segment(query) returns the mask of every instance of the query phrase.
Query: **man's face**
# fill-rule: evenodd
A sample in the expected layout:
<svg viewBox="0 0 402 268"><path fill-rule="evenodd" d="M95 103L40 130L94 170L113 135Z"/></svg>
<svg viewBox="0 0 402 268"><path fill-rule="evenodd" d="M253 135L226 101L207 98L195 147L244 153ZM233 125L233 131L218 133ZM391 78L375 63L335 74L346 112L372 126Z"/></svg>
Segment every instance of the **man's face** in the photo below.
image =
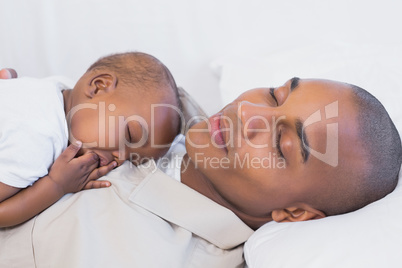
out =
<svg viewBox="0 0 402 268"><path fill-rule="evenodd" d="M186 143L187 152L195 166L203 173L214 188L225 200L238 209L253 216L263 216L275 209L285 208L302 202L306 194L316 194L325 187L325 176L338 167L339 160L354 162L358 148L353 147L358 141L355 120L356 113L350 100L350 92L348 85L327 80L307 80L291 79L282 86L275 88L259 88L247 91L212 117L194 126L187 134Z"/></svg>
<svg viewBox="0 0 402 268"><path fill-rule="evenodd" d="M92 99L87 97L81 92L84 92L86 81L84 76L77 84L73 93L74 95L72 108L67 116L68 117L70 133L69 137L70 141L79 140L83 142L83 148L80 154L90 151L94 152L99 155L101 167L115 160L121 165L125 160L130 160L136 165L146 161L152 158L157 158L163 155L168 149L176 134L176 129L178 114L174 109L172 105L164 104L165 100L158 96L142 94L141 96L122 94L118 94L119 88L108 93L99 91Z"/></svg>

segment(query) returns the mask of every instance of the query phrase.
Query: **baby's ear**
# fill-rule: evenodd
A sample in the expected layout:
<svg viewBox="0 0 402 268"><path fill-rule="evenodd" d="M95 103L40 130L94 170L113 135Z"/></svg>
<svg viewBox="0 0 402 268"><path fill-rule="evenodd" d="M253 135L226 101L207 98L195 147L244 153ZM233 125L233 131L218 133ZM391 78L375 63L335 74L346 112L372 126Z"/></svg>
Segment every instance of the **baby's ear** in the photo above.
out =
<svg viewBox="0 0 402 268"><path fill-rule="evenodd" d="M325 214L324 213L309 206L304 204L300 207L291 207L284 209L279 209L272 211L271 215L274 221L279 222L290 222L305 221L313 219L317 219L324 218Z"/></svg>
<svg viewBox="0 0 402 268"><path fill-rule="evenodd" d="M92 98L100 94L108 93L112 91L116 88L117 82L116 76L112 74L108 73L103 73L101 74L95 74L91 80L90 84L86 92L88 97Z"/></svg>

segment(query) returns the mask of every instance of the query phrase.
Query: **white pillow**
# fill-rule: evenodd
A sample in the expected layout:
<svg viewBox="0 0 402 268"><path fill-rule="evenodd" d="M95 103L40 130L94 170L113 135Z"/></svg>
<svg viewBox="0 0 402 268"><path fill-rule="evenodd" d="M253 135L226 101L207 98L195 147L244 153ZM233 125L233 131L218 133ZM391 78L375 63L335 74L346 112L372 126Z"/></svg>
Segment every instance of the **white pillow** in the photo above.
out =
<svg viewBox="0 0 402 268"><path fill-rule="evenodd" d="M335 43L324 42L320 44L308 45L300 48L272 51L251 51L246 55L230 55L217 59L211 63L212 70L219 76L219 83L220 91L224 105L232 101L244 91L252 88L261 87L279 86L283 84L289 79L296 76L302 78L321 78L341 81L357 85L367 90L379 99L386 108L401 133L402 129L402 105L400 105L402 98L402 51L399 46Z"/></svg>
<svg viewBox="0 0 402 268"><path fill-rule="evenodd" d="M347 214L329 217L323 219L294 223L281 223L271 222L264 225L253 234L246 243L244 248L246 261L250 268L280 267L284 268L289 267L329 268L334 267L350 268L363 267L368 268L373 267L401 267L400 253L402 248L402 195L401 174L399 175L399 183L395 191L383 198L357 211Z"/></svg>

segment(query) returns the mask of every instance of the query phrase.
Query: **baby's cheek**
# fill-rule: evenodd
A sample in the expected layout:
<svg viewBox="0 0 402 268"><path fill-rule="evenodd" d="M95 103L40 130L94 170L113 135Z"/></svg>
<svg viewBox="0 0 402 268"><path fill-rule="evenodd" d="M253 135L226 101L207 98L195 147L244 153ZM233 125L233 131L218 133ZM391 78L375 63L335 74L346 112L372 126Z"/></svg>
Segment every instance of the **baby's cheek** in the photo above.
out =
<svg viewBox="0 0 402 268"><path fill-rule="evenodd" d="M100 139L99 134L96 130L98 129L93 126L89 125L82 124L84 123L80 123L78 124L73 124L70 129L69 134L69 142L73 142L77 140L81 141L83 144L83 148L89 148L100 147L101 143L102 143L102 139Z"/></svg>

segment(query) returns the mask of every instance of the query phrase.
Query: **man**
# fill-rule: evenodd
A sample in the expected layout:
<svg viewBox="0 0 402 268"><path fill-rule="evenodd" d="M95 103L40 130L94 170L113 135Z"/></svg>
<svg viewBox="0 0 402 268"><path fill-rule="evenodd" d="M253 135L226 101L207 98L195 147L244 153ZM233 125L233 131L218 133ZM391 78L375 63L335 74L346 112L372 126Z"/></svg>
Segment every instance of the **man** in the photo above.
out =
<svg viewBox="0 0 402 268"><path fill-rule="evenodd" d="M193 126L186 134L186 155L180 148L180 141L168 154L170 164L180 162L165 169L159 161L158 166L151 160L138 168L126 163L105 176L113 185L109 188L67 196L34 219L14 229L4 230L0 233L0 261L20 267L36 266L53 267L129 267L237 267L243 265L242 245L255 229L269 221L294 221L316 219L355 210L386 195L394 189L402 158L400 138L386 111L378 101L359 88L344 83L322 80L303 80L293 78L279 88L261 88L247 91L217 114ZM158 167L166 171L176 170L181 184L163 173Z"/></svg>
<svg viewBox="0 0 402 268"><path fill-rule="evenodd" d="M188 132L186 147L191 166L197 166L192 173L184 173L181 181L236 213L241 219L254 229L273 219L277 221L293 221L313 219L353 211L383 197L395 188L399 169L401 164L401 144L399 134L384 108L375 98L362 89L348 84L324 80L303 80L293 78L279 88L263 88L247 91L216 115L210 118L211 132L201 132L209 127L206 122L196 125ZM277 162L282 161L284 165L265 168L262 160L267 157L278 158ZM215 168L207 162L214 157L229 163L227 168ZM245 159L260 164L253 167L241 165Z"/></svg>

